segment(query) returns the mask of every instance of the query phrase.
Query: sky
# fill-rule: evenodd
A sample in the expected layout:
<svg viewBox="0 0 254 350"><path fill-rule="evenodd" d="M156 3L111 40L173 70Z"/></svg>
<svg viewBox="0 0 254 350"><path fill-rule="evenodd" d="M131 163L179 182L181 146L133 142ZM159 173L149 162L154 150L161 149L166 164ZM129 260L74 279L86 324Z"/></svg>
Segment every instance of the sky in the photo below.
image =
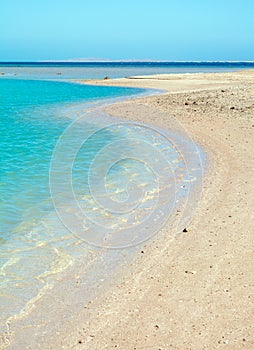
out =
<svg viewBox="0 0 254 350"><path fill-rule="evenodd" d="M121 59L182 61L201 60L254 60L254 0L155 0L55 0L0 0L0 61L60 60L82 58L112 59L116 60Z"/></svg>

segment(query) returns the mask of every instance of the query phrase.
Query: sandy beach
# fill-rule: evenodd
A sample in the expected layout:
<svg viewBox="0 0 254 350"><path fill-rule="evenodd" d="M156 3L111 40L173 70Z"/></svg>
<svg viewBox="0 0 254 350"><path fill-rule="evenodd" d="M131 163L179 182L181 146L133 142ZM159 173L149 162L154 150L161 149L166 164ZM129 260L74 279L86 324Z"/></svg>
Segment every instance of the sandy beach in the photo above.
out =
<svg viewBox="0 0 254 350"><path fill-rule="evenodd" d="M254 34L254 1L90 1L14 1L1 1L0 71L0 350L254 350Z"/></svg>
<svg viewBox="0 0 254 350"><path fill-rule="evenodd" d="M179 234L174 241L167 240L167 225L163 228L162 240L153 239L148 242L130 271L125 274L120 283L109 290L95 306L85 305L85 312L90 316L88 321L78 325L59 340L54 348L75 349L175 349L183 350L216 349L254 349L254 305L253 260L254 256L253 241L253 218L254 196L253 171L254 159L253 155L254 143L254 71L248 70L232 73L166 75L97 81L93 84L139 87L163 89L165 93L152 97L147 97L117 104L108 108L107 113L129 119L167 128L171 115L174 115L195 141L204 147L208 155L209 163L209 170L204 180L202 199L187 232ZM169 119L159 120L153 115L136 115L134 106L137 102L166 111Z"/></svg>
<svg viewBox="0 0 254 350"><path fill-rule="evenodd" d="M164 129L170 129L174 118L192 139L207 153L207 167L203 183L202 197L186 230L172 237L171 228L166 224L161 231L141 246L137 256L130 265L125 266L111 283L95 299L85 300L86 275L76 276L79 271L74 271L65 285L60 285L57 293L50 292L35 303L39 311L34 306L30 315L11 329L19 332L11 340L10 349L93 349L152 350L250 349L254 349L254 297L253 269L254 248L253 229L254 185L253 180L254 150L254 70L248 70L231 73L210 73L162 75L78 82L92 84L136 87L163 90L161 94L136 98L110 105L106 108L106 112L114 117L146 124ZM59 320L58 312L61 307L73 315ZM75 297L75 306L65 297L72 293Z"/></svg>

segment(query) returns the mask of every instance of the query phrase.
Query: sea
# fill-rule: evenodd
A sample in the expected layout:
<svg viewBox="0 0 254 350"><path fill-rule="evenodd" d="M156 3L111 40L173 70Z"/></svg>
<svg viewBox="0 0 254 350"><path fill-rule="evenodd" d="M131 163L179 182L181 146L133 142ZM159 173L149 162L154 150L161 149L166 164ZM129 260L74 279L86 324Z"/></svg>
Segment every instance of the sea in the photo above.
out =
<svg viewBox="0 0 254 350"><path fill-rule="evenodd" d="M12 324L30 317L45 294L63 280L64 273L70 269L69 280L73 277L76 263L90 274L83 272L81 284L86 280L83 292L94 290L94 285L105 280L105 274L113 278L113 272L127 256L139 250L142 243L154 236L172 213L179 211L179 206L184 206L194 192L199 197L203 172L204 153L183 131L173 123L171 133L145 125L110 117L103 110L108 104L136 97L158 93L158 91L130 88L85 85L73 82L73 79L95 79L107 77L113 78L147 74L228 71L253 67L253 63L240 62L199 63L195 62L189 63L127 62L123 63L37 62L1 62L0 67L0 221L0 330L3 346L8 345L13 334ZM136 113L150 113L146 106L139 106ZM188 213L188 207L184 215L190 219L193 209ZM72 300L77 300L76 292L72 292ZM69 311L61 306L66 318Z"/></svg>

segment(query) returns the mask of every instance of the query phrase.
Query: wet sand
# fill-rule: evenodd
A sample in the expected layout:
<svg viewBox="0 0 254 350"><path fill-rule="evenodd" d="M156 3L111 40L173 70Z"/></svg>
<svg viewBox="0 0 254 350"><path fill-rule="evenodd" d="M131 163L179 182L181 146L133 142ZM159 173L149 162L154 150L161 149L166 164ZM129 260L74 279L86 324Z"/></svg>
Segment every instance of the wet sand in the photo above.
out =
<svg viewBox="0 0 254 350"><path fill-rule="evenodd" d="M204 180L203 195L193 220L185 233L179 234L174 241L167 241L167 226L164 227L164 238L159 241L151 240L145 247L131 272L126 274L118 285L110 289L95 307L87 306L87 312L91 315L88 321L80 324L61 340L61 347L68 349L196 349L254 349L254 298L253 267L254 251L253 224L254 190L253 175L254 155L254 71L247 70L242 72L207 74L192 74L145 77L141 79L120 79L93 82L97 84L143 87L168 90L164 95L138 99L138 101L168 112L168 118L173 114L195 141L205 148L209 156L209 171ZM117 104L107 110L113 115L118 115L120 111L122 117L167 128L168 119L158 120L154 115L136 115L134 101Z"/></svg>
<svg viewBox="0 0 254 350"><path fill-rule="evenodd" d="M118 279L117 284L109 286L100 298L92 300L80 307L80 317L76 321L62 320L63 328L52 337L39 333L43 343L37 343L37 349L133 349L176 350L223 349L254 349L254 298L253 265L254 253L253 224L254 190L253 175L254 155L254 71L248 70L241 72L227 73L163 75L137 78L85 82L90 84L128 86L161 89L166 91L160 95L140 98L115 104L107 108L107 112L112 115L164 128L171 128L173 115L190 136L208 153L208 170L204 179L202 196L192 221L186 230L171 240L171 233L166 224L163 228L161 234L154 237L141 248L135 261ZM137 103L153 107L164 112L160 119L156 113L137 113ZM20 348L14 341L13 348ZM54 310L52 303L52 315Z"/></svg>

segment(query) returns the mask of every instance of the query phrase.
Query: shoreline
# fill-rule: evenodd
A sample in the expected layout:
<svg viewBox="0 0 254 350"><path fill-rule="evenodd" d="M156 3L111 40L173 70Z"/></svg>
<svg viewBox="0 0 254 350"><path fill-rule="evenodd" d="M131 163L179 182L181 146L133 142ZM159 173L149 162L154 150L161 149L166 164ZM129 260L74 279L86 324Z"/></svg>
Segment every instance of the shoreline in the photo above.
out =
<svg viewBox="0 0 254 350"><path fill-rule="evenodd" d="M119 348L124 349L220 349L227 345L232 349L252 349L254 345L254 337L253 316L254 312L253 263L253 200L254 196L252 171L253 167L254 131L254 91L253 86L254 70L248 70L234 73L188 74L186 83L186 76L171 76L162 82L154 78L110 80L89 83L121 86L166 88L168 92L159 96L135 99L173 114L188 131L197 143L205 148L209 156L209 172L204 181L203 196L196 214L187 232L179 235L173 243L151 241L140 256L134 273L124 277L121 283L106 294L91 320L72 332L71 336L63 339L75 349ZM135 109L130 101L107 108L112 115L121 112L122 117L166 127L167 121L159 121L151 117L135 115ZM75 345L79 340L81 345Z"/></svg>
<svg viewBox="0 0 254 350"><path fill-rule="evenodd" d="M88 244L88 252L92 257L92 261L95 265L94 270L94 275L90 269L90 263L88 258L86 262L77 262L69 267L57 279L62 282L46 286L45 293L43 288L36 297L32 299L21 313L10 317L6 323L8 331L3 338L3 342L10 342L8 348L15 349L21 346L25 349L30 346L23 337L24 333L22 329L32 329L29 332L29 340L35 347L32 325L52 338L57 329L55 325L49 329L50 324L46 327L41 327L42 321L50 311L47 305L51 305L51 299L59 302L61 298L69 305L73 305L69 312L73 311L73 315L68 315L71 320L75 314L78 317L77 311L82 308L82 304L93 302L98 298L116 283L116 280L120 280L122 275L135 258L139 249L145 243L143 242L137 247L131 247L128 254L125 252L117 254L108 252L108 254L99 252L95 247L94 251ZM94 105L88 105L87 111L94 111L98 119L105 118L105 123L123 122L118 118L107 115L106 113L104 117L100 116L100 110L104 115L103 109L116 104L128 101L134 101L137 97L141 98L153 96L157 96L158 91L145 90L136 95L131 95L123 97L118 97L103 101L98 102ZM103 259L103 255L108 256L106 260L109 266L108 277L101 287L95 280L103 277L102 271L106 272L103 266L99 267L98 260ZM62 303L58 304L59 310L57 310L51 321L54 320L54 324L59 326L58 322L63 317ZM82 288L83 280L91 280L91 285L89 284L86 288ZM37 340L41 348L45 348L45 342L41 339L39 340L37 334ZM99 289L95 294L90 288L96 284L98 284ZM80 291L75 295L72 287L78 284ZM82 272L83 266L89 266L89 271L88 275ZM112 264L113 260L119 264L120 268L115 269ZM183 137L187 142L187 135L181 134L180 141ZM150 240L154 235L144 240L145 242ZM73 276L79 275L77 281ZM157 131L164 133L161 129ZM190 147L196 147L196 144ZM189 140L191 144L193 140ZM68 298L66 293L68 290ZM73 297L70 296L72 292Z"/></svg>
<svg viewBox="0 0 254 350"><path fill-rule="evenodd" d="M246 157L242 161L253 161L249 153L242 154L242 149L237 153L236 145L241 141L236 137L233 145L227 145L226 136L232 141L231 131L228 127L233 128L232 134L238 136L240 130L247 140L250 152L253 144L247 121L254 124L253 117L248 117L254 105L240 113L248 112L247 120L237 117L238 107L231 110L229 105L229 115L238 118L232 126L232 121L217 109L207 117L205 112L207 99L212 110L216 100L221 98L221 93L230 99L231 93L239 94L241 89L251 89L251 83L254 76L253 72L246 71L247 78L244 73L206 73L188 74L186 82L186 74L170 77L143 78L100 81L88 81L89 84L125 86L146 88L167 89L162 94L148 97L137 97L108 106L106 110L110 115L146 123L167 129L168 120L157 120L155 115L136 115L136 103L141 102L148 106L152 106L169 114L173 114L198 144L202 146L208 154L209 167L204 183L203 196L195 216L186 233L177 236L173 242L168 240L167 225L161 230L162 240L150 239L124 276L120 276L118 284L110 287L95 305L86 305L85 310L89 319L82 324L69 325L68 334L61 332L53 339L47 341L49 348L62 349L110 349L114 348L127 349L215 349L229 344L231 349L251 349L254 343L252 321L253 299L254 293L251 287L251 264L245 267L241 265L243 258L245 263L251 263L252 252L245 252L244 248L252 243L250 231L251 213L251 183L247 198L241 191L242 178L245 178L245 172L241 173L238 160L234 153ZM245 238L241 236L240 247L238 236L222 230L226 228L240 229L242 216L247 209L246 225L249 231ZM238 183L238 190L244 200L248 200L246 208L240 208L229 181ZM239 279L246 284L247 299L244 313L238 283ZM234 259L233 252L236 257L238 269L232 269L226 258ZM224 215L227 208L231 214L231 205L236 204L234 215ZM226 198L232 194L232 200L228 203ZM244 269L244 274L239 274L240 267ZM233 315L232 308L236 310Z"/></svg>

